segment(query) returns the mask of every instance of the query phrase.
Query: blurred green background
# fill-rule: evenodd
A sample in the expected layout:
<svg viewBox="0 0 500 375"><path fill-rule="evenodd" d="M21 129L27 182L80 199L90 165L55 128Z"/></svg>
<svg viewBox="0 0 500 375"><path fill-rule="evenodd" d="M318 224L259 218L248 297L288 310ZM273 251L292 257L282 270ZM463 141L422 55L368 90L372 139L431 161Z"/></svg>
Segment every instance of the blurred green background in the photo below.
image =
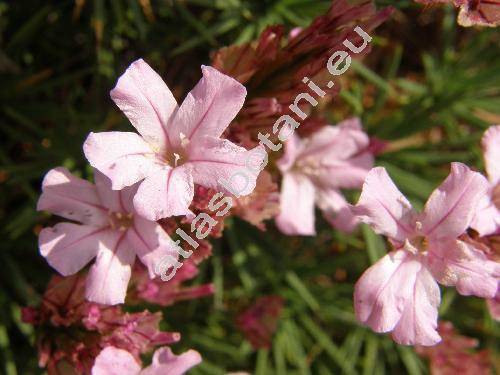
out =
<svg viewBox="0 0 500 375"><path fill-rule="evenodd" d="M83 178L90 175L80 147L88 132L130 127L108 96L117 78L131 61L141 56L157 69L180 99L200 77L200 64L210 64L210 53L223 46L254 40L267 25L305 26L328 8L332 1L312 0L212 0L156 1L142 0L0 1L0 267L0 374L39 374L33 328L20 321L20 306L36 305L53 271L38 254L36 234L52 218L35 210L41 179L47 170L62 164ZM258 374L401 374L426 374L429 367L409 348L395 345L390 338L374 334L356 323L352 307L353 285L364 269L386 252L385 241L363 226L352 237L336 232L322 221L316 238L284 238L270 224L266 235L248 224L235 219L228 222L222 239L213 242L215 255L202 264L197 283L214 282L218 289L213 297L182 303L164 309L164 328L182 332L183 340L173 349L196 348L205 360L192 374L215 374L243 370ZM449 6L424 9L411 1L377 1L377 6L394 6L397 10L393 17L376 31L372 53L361 63L355 64L347 84L327 116L334 123L347 114L360 116L369 134L391 141L389 151L379 156L376 164L384 165L404 193L419 207L448 171L450 161L461 161L482 170L481 154L478 145L482 133L489 125L500 122L500 35L493 29L464 29L456 25L456 10ZM497 353L500 331L479 299L459 297L452 289L444 290L440 319L452 321L461 332L480 339L481 346ZM286 304L271 349L254 350L235 325L234 318L260 295L281 294Z"/></svg>

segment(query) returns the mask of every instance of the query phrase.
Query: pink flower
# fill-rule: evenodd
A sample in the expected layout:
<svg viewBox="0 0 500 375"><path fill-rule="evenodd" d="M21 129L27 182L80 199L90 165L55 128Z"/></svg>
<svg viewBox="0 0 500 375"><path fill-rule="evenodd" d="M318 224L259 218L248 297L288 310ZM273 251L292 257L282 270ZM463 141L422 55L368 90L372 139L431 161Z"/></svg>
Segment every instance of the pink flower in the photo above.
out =
<svg viewBox="0 0 500 375"><path fill-rule="evenodd" d="M365 272L355 286L354 303L357 319L377 332L392 332L394 340L401 344L435 345L441 339L436 330L440 293L437 281L446 286L455 286L460 294L491 298L495 296L500 275L500 265L487 259L486 255L469 244L458 239L468 227L474 215L476 206L487 190L487 183L484 177L460 163L452 163L450 176L431 194L422 213L416 213L409 202L394 185L384 168L378 167L371 170L367 177L358 203L353 210L363 222L367 223L378 233L387 235L396 249L378 261Z"/></svg>
<svg viewBox="0 0 500 375"><path fill-rule="evenodd" d="M164 347L155 351L151 365L141 370L141 366L136 360L133 355L125 350L110 346L102 350L98 355L92 368L92 375L181 375L193 367L199 364L202 360L200 354L194 350L190 350L178 356L173 354L169 347Z"/></svg>
<svg viewBox="0 0 500 375"><path fill-rule="evenodd" d="M124 302L128 283L131 275L131 268L137 255L148 269L151 278L155 276L155 263L169 255L177 259L176 245L156 222L147 220L136 214L132 205L132 197L137 189L137 185L118 191L111 190L110 181L99 172L95 172L95 185L72 175L64 168L57 168L48 172L43 181L42 188L43 192L38 202L37 210L45 210L81 224L66 222L41 230L39 237L40 253L46 258L49 264L64 276L75 274L94 258L97 258L87 277L86 296L90 301L112 305Z"/></svg>
<svg viewBox="0 0 500 375"><path fill-rule="evenodd" d="M243 196L254 190L257 171L265 156L265 151L261 146L248 151L220 137L243 105L246 94L245 88L235 80L206 65L202 67L203 77L179 107L168 87L147 63L141 59L134 62L119 79L116 86L111 92L111 97L141 135L133 132L116 132L90 133L84 145L84 152L91 165L111 179L114 191L141 182L133 200L136 211L147 219L152 220L173 216L191 214L189 207L194 195L194 183L223 192L236 190ZM243 179L240 171L246 171ZM240 176L232 181L235 175Z"/></svg>
<svg viewBox="0 0 500 375"><path fill-rule="evenodd" d="M284 233L290 235L315 235L315 220L314 209L315 203L323 212L325 217L332 225L341 230L351 231L357 222L351 211L348 203L340 192L341 188L354 188L361 187L367 173L373 165L373 155L366 150L370 142L368 136L362 131L359 119L349 119L336 126L326 126L309 137L301 140L296 135L292 135L286 144L285 154L277 163L283 175L281 190L280 203L281 212L276 219L277 226Z"/></svg>
<svg viewBox="0 0 500 375"><path fill-rule="evenodd" d="M455 330L450 322L443 322L439 324L438 332L444 338L440 344L432 348L422 347L417 347L416 350L420 355L429 359L430 364L431 375L453 375L457 374L470 375L487 375L491 373L491 361L489 352L484 350L475 352L473 351L479 344L477 340L464 336L459 335Z"/></svg>
<svg viewBox="0 0 500 375"><path fill-rule="evenodd" d="M477 231L482 236L500 233L500 125L489 127L482 139L482 146L484 154L484 159L490 185L488 194L484 196L479 205L478 210L470 226Z"/></svg>

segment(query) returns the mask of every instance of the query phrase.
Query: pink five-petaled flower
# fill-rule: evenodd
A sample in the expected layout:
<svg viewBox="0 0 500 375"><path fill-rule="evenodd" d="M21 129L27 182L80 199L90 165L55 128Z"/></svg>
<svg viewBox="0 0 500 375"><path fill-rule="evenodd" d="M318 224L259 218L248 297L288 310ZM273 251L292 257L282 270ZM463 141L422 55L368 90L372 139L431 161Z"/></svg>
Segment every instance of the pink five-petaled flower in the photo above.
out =
<svg viewBox="0 0 500 375"><path fill-rule="evenodd" d="M283 175L280 200L280 213L276 218L276 224L283 233L290 235L315 235L315 218L314 209L315 203L323 212L326 219L335 227L344 231L351 231L357 222L352 214L348 203L340 192L340 188L360 188L368 172L373 166L373 155L368 150L369 138L361 129L360 119L353 118L342 122L336 126L326 126L305 139L300 139L297 135L292 135L285 145L285 154L277 163Z"/></svg>
<svg viewBox="0 0 500 375"><path fill-rule="evenodd" d="M37 209L48 211L81 224L65 222L42 230L39 236L40 253L47 259L48 263L62 275L67 276L76 273L96 256L96 260L87 277L86 288L86 297L91 301L112 305L124 302L128 283L131 275L131 268L137 255L149 270L150 278L155 276L155 262L169 255L177 259L176 245L157 222L147 220L135 213L132 204L132 197L137 189L137 185L118 191L111 190L110 180L95 170L95 185L87 181L74 176L64 168L57 168L48 172L43 181L43 192L38 202Z"/></svg>
<svg viewBox="0 0 500 375"><path fill-rule="evenodd" d="M482 236L500 233L500 125L489 127L482 139L482 146L484 155L484 159L490 185L489 193L483 198L479 204L478 210L471 226L474 229Z"/></svg>
<svg viewBox="0 0 500 375"><path fill-rule="evenodd" d="M246 97L246 89L240 83L210 67L202 66L203 77L179 107L170 90L157 73L141 59L134 62L119 79L110 95L140 134L132 132L116 132L90 133L84 145L84 152L91 165L111 179L113 190L119 190L142 180L133 201L136 211L149 220L158 220L166 217L191 214L189 207L194 195L194 183L221 191L237 191L244 196L254 189L258 170L265 156L263 147L257 147L249 151L220 137L241 108ZM231 179L232 175L240 177Z"/></svg>
<svg viewBox="0 0 500 375"><path fill-rule="evenodd" d="M102 350L96 358L92 371L92 375L181 375L193 367L199 364L202 360L200 354L194 350L190 350L178 356L173 354L170 348L166 347L161 348L155 351L151 365L141 370L141 366L136 360L133 355L125 350L109 346Z"/></svg>
<svg viewBox="0 0 500 375"><path fill-rule="evenodd" d="M366 270L355 286L354 303L357 319L377 332L392 332L394 340L401 344L435 345L441 339L436 330L440 292L436 280L445 286L455 286L460 294L491 298L495 295L500 275L500 265L487 259L484 253L458 238L469 226L479 201L487 191L487 180L461 163L452 163L450 176L431 195L422 213L416 213L409 202L395 186L384 168L378 167L371 170L366 179L359 202L353 209L360 219L371 226L376 232L388 236L395 249Z"/></svg>

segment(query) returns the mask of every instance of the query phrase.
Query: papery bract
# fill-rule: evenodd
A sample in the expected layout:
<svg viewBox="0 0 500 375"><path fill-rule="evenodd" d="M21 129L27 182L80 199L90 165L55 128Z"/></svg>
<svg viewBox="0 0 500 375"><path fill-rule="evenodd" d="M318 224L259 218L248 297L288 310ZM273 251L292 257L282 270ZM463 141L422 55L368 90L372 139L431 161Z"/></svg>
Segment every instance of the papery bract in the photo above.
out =
<svg viewBox="0 0 500 375"><path fill-rule="evenodd" d="M237 317L237 324L240 330L242 330L246 337L255 349L266 348L270 348L271 344L272 338L276 330L283 306L284 302L281 297L272 295L261 297L253 304Z"/></svg>
<svg viewBox="0 0 500 375"><path fill-rule="evenodd" d="M44 179L42 187L43 192L38 202L37 209L47 211L82 224L69 223L60 223L52 227L43 229L39 235L39 245L41 253L52 267L65 276L75 274L94 258L97 258L87 277L86 297L91 301L112 305L124 302L128 283L131 275L131 269L137 256L148 269L150 277L155 277L155 263L167 256L178 257L175 244L157 222L147 220L136 214L132 204L132 199L138 186L132 186L119 191L112 190L110 180L96 170L95 177L95 185L74 176L64 168L57 168L48 172Z"/></svg>
<svg viewBox="0 0 500 375"><path fill-rule="evenodd" d="M37 345L39 353L39 365L46 368L49 375L72 374L84 375L89 374L95 359L102 349L111 345L127 351L138 361L141 355L150 351L159 345L165 345L174 343L180 340L180 334L175 332L164 332L159 330L159 324L162 318L161 313L152 313L145 311L134 313L124 313L119 306L107 306L91 302L85 301L85 275L77 274L68 277L54 276L50 281L39 308L30 308L29 318L38 331L37 338Z"/></svg>
<svg viewBox="0 0 500 375"><path fill-rule="evenodd" d="M457 374L470 375L487 375L491 373L491 362L489 353L484 350L475 352L471 350L477 348L478 344L477 340L464 336L458 334L450 322L441 322L437 330L443 339L441 343L431 348L423 347L417 347L416 352L422 356L430 360L430 369L432 375L453 375Z"/></svg>
<svg viewBox="0 0 500 375"><path fill-rule="evenodd" d="M454 4L455 6L460 8L458 18L458 23L462 26L468 27L471 26L485 26L494 27L500 25L500 2L497 0L415 0L417 2L428 5L443 3L447 3Z"/></svg>
<svg viewBox="0 0 500 375"><path fill-rule="evenodd" d="M362 131L359 119L349 119L335 126L326 126L314 133L309 138L300 139L297 135L292 135L285 145L285 154L277 163L279 168L283 175L280 200L280 213L276 218L276 224L283 233L288 234L315 235L315 221L314 208L315 204L322 210L325 217L334 227L347 232L351 231L357 222L340 190L344 188L348 189L361 187L366 175L373 165L373 155L368 151L369 137Z"/></svg>
<svg viewBox="0 0 500 375"><path fill-rule="evenodd" d="M240 181L235 189L242 195L248 194L254 189L258 171L247 169L247 161L251 159L257 165L264 160L265 150L260 146L249 151L220 137L241 108L246 95L246 89L235 80L208 66L202 66L203 77L179 107L169 89L158 74L145 62L141 59L131 64L111 92L111 97L128 118L139 133L121 132L90 133L84 145L84 152L91 165L111 179L113 189L118 190L139 183L134 199L134 205L137 212L149 220L156 220L172 216L191 215L189 207L193 199L195 183L227 193L230 189L222 182L231 180L232 176L243 170L247 178L245 182Z"/></svg>
<svg viewBox="0 0 500 375"><path fill-rule="evenodd" d="M180 301L194 299L208 296L214 293L214 284L207 284L192 286L185 286L182 282L192 279L198 275L198 269L194 263L189 259L183 263L183 265L169 282L165 282L158 278L150 279L146 270L142 266L135 267L132 279L132 289L128 301L133 304L143 303L144 301L162 306L168 306Z"/></svg>
<svg viewBox="0 0 500 375"><path fill-rule="evenodd" d="M479 202L487 191L487 182L484 177L460 163L452 163L450 176L431 194L422 213L415 212L410 204L393 183L384 168L378 167L371 170L366 179L359 201L353 210L360 220L370 225L376 232L388 236L395 249L378 261L365 272L355 286L354 301L356 318L377 332L391 332L395 341L402 344L434 345L441 340L436 330L440 295L437 282L447 286L455 286L459 293L493 299L497 290L500 273L500 265L490 260L479 250L459 238L469 226Z"/></svg>

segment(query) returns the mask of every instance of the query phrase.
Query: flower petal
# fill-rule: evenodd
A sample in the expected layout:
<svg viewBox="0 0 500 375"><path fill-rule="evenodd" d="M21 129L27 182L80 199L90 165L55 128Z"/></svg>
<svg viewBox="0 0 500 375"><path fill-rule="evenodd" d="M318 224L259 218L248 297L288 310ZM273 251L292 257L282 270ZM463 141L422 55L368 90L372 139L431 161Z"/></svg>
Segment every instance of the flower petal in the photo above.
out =
<svg viewBox="0 0 500 375"><path fill-rule="evenodd" d="M422 267L421 263L418 257L405 250L397 250L386 255L365 271L355 286L354 299L355 314L358 320L371 328L376 332L388 332L394 329L402 317L408 302L412 299L417 275Z"/></svg>
<svg viewBox="0 0 500 375"><path fill-rule="evenodd" d="M202 66L203 77L194 88L186 97L179 109L175 114L170 127L167 129L173 146L181 146L181 134L193 143L201 139L205 136L220 137L242 107L246 96L246 89L239 82L209 66Z"/></svg>
<svg viewBox="0 0 500 375"><path fill-rule="evenodd" d="M315 194L315 189L311 181L306 177L300 174L290 173L285 173L282 182L280 200L280 205L281 213L275 218L276 224L280 231L288 235L315 235L315 214L314 210Z"/></svg>
<svg viewBox="0 0 500 375"><path fill-rule="evenodd" d="M374 158L372 154L368 152L364 152L349 159L341 160L327 159L320 167L320 172L316 175L310 177L315 180L317 184L326 188L332 188L353 189L360 188L365 180L369 171L373 168L374 162Z"/></svg>
<svg viewBox="0 0 500 375"><path fill-rule="evenodd" d="M233 194L239 197L250 194L255 188L257 179L263 162L267 155L263 146L258 146L250 150L244 148L236 145L228 140L211 137L205 137L198 142L198 146L190 150L190 157L187 164L192 168L194 182L208 188L216 189L216 190Z"/></svg>
<svg viewBox="0 0 500 375"><path fill-rule="evenodd" d="M281 172L284 173L286 172L293 166L303 147L302 141L295 133L291 133L293 134L288 138L284 144L284 151L283 155L276 163Z"/></svg>
<svg viewBox="0 0 500 375"><path fill-rule="evenodd" d="M42 185L42 194L39 199L37 206L37 210L45 210L67 219L76 221L90 225L101 226L107 222L107 216L106 211L100 200L94 185L87 181L74 176L65 168L61 167L50 170L45 176Z"/></svg>
<svg viewBox="0 0 500 375"><path fill-rule="evenodd" d="M492 234L495 234L500 228L500 210L496 206L489 196L483 196L480 201L474 217L470 225L470 227L477 231L481 237Z"/></svg>
<svg viewBox="0 0 500 375"><path fill-rule="evenodd" d="M132 124L147 142L156 147L163 149L167 147L169 142L167 138L167 125L172 114L177 109L177 103L170 90L160 76L143 60L139 59L131 64L125 72L119 79L115 87L110 93L111 97L117 105L128 118Z"/></svg>
<svg viewBox="0 0 500 375"><path fill-rule="evenodd" d="M164 259L168 256L172 256L174 259L178 259L177 245L172 241L168 235L157 222L147 220L137 215L135 215L133 224L127 232L127 239L132 246L140 260L148 269L150 278L157 276L156 271L156 266Z"/></svg>
<svg viewBox="0 0 500 375"><path fill-rule="evenodd" d="M196 350L189 350L179 355L178 356L172 353L171 349L166 346L155 351L152 364L143 370L139 375L182 375L190 369L198 365L202 360L201 356Z"/></svg>
<svg viewBox="0 0 500 375"><path fill-rule="evenodd" d="M364 183L361 195L357 204L353 209L354 214L358 216L361 221L369 225L378 233L383 234L402 243L407 238L411 238L414 232L414 213L410 203L396 187L383 167L376 167L369 172Z"/></svg>
<svg viewBox="0 0 500 375"><path fill-rule="evenodd" d="M137 191L139 184L135 184L124 188L120 190L112 190L111 180L97 170L94 170L94 179L98 195L100 199L108 210L117 213L133 213L133 205L132 201Z"/></svg>
<svg viewBox="0 0 500 375"><path fill-rule="evenodd" d="M438 285L426 267L422 267L416 277L411 298L408 300L400 319L393 331L392 336L397 343L404 345L416 345L431 346L436 344L442 340L437 331L438 309L440 302L440 291Z"/></svg>
<svg viewBox="0 0 500 375"><path fill-rule="evenodd" d="M133 355L127 351L110 346L108 346L102 350L96 358L92 370L92 375L137 375L140 373L141 367L136 361Z"/></svg>
<svg viewBox="0 0 500 375"><path fill-rule="evenodd" d="M108 231L106 237L102 237L100 242L96 260L88 273L86 285L86 298L90 301L108 305L113 305L123 303L125 299L128 284L131 274L131 267L134 263L135 253L126 239L126 233L122 231Z"/></svg>
<svg viewBox="0 0 500 375"><path fill-rule="evenodd" d="M500 183L500 124L495 126L491 126L485 133L482 139L482 146L484 154L484 158L486 169L490 182L494 185Z"/></svg>
<svg viewBox="0 0 500 375"><path fill-rule="evenodd" d="M71 275L77 272L96 256L101 238L105 235L106 228L74 224L72 223L59 223L53 227L45 228L40 232L38 241L41 255L45 257L48 263L61 274L65 276Z"/></svg>
<svg viewBox="0 0 500 375"><path fill-rule="evenodd" d="M442 243L429 243L430 249L428 259L429 268L438 282L446 286L455 286L458 292L463 295L472 295L484 298L493 298L497 291L500 275L500 263L489 260L483 252L474 248L472 245L462 241L449 241Z"/></svg>
<svg viewBox="0 0 500 375"><path fill-rule="evenodd" d="M345 160L353 157L366 150L369 145L369 136L361 130L359 119L349 119L340 123L336 126L325 126L304 141L304 148L299 158L303 160L307 158L312 158L323 161L334 160Z"/></svg>
<svg viewBox="0 0 500 375"><path fill-rule="evenodd" d="M428 237L439 241L439 240L456 238L465 232L469 226L475 214L478 204L483 196L487 194L488 186L486 179L479 173L471 171L466 165L459 163L452 163L450 174L440 186L436 188L429 198L424 208L421 231Z"/></svg>
<svg viewBox="0 0 500 375"><path fill-rule="evenodd" d="M158 167L155 163L154 154L152 150L149 146L140 136L135 133L129 132L115 132L93 133L91 132L87 138L83 147L85 155L91 165L109 178L112 182L112 190L119 190L136 183L155 171Z"/></svg>
<svg viewBox="0 0 500 375"><path fill-rule="evenodd" d="M192 212L188 210L194 195L194 186L192 174L188 167L183 166L174 168L166 167L149 176L141 183L133 201L136 212L140 215L149 220L154 221L168 217L182 215L188 215Z"/></svg>
<svg viewBox="0 0 500 375"><path fill-rule="evenodd" d="M318 206L323 212L325 219L334 227L344 232L349 233L355 228L359 221L352 211L351 206L345 199L339 190L331 189L317 189L317 194L316 201Z"/></svg>

